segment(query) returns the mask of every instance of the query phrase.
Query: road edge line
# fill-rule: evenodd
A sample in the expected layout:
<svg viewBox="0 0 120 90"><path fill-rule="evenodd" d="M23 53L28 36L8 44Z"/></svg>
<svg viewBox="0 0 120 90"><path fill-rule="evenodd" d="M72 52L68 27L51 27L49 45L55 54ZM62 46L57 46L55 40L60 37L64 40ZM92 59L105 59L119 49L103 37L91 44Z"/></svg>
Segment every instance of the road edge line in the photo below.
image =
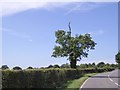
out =
<svg viewBox="0 0 120 90"><path fill-rule="evenodd" d="M120 85L110 78L109 74L108 76L109 80L119 87L120 87Z"/></svg>
<svg viewBox="0 0 120 90"><path fill-rule="evenodd" d="M83 87L88 80L89 78L85 80L81 86L80 89Z"/></svg>

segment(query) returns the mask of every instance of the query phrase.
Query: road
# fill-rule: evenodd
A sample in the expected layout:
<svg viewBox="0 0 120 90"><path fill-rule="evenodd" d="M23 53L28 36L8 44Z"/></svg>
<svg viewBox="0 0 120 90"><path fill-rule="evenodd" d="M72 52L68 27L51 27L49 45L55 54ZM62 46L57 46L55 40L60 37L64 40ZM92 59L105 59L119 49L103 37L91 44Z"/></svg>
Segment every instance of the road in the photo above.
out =
<svg viewBox="0 0 120 90"><path fill-rule="evenodd" d="M120 70L115 70L113 71L104 73L98 74L87 79L80 88L80 90L120 90Z"/></svg>

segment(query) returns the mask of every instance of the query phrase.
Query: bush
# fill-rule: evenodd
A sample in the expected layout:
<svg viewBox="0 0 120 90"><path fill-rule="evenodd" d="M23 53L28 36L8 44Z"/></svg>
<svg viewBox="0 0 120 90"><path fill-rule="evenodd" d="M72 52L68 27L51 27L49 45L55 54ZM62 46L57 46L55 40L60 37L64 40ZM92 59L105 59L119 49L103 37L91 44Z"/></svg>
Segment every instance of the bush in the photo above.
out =
<svg viewBox="0 0 120 90"><path fill-rule="evenodd" d="M65 68L63 69L55 68L51 68L49 69L34 69L18 70L2 70L2 86L3 90L5 88L55 88L59 87L63 84L69 80L75 79L80 77L87 73L93 73L98 72L111 71L115 69L113 68L106 69L102 68L98 68L94 69L96 68L79 69L73 69L67 68L69 69Z"/></svg>

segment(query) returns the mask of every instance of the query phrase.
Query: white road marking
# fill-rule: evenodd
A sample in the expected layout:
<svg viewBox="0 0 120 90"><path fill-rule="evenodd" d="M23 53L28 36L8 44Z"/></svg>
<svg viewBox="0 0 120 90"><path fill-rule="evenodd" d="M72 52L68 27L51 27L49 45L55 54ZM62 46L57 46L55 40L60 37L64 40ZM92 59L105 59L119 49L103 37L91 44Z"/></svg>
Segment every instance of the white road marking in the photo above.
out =
<svg viewBox="0 0 120 90"><path fill-rule="evenodd" d="M114 83L117 85L118 85L118 83Z"/></svg>
<svg viewBox="0 0 120 90"><path fill-rule="evenodd" d="M120 87L120 85L111 79L109 75L108 76L109 80L113 82L114 84Z"/></svg>
<svg viewBox="0 0 120 90"><path fill-rule="evenodd" d="M81 84L80 90L88 80L89 78L86 80L85 81L82 85Z"/></svg>
<svg viewBox="0 0 120 90"><path fill-rule="evenodd" d="M110 81L114 81L110 78L109 77Z"/></svg>

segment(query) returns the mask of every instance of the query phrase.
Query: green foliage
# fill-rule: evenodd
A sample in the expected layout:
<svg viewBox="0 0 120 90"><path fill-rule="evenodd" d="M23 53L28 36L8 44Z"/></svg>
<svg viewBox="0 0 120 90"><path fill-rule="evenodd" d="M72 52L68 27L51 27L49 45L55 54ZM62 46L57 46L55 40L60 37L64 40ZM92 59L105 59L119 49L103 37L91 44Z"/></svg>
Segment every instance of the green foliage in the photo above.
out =
<svg viewBox="0 0 120 90"><path fill-rule="evenodd" d="M88 68L92 68L93 66L90 62L88 65Z"/></svg>
<svg viewBox="0 0 120 90"><path fill-rule="evenodd" d="M8 69L10 68L6 65L2 65L1 69L3 70Z"/></svg>
<svg viewBox="0 0 120 90"><path fill-rule="evenodd" d="M26 69L32 69L34 68L30 66Z"/></svg>
<svg viewBox="0 0 120 90"><path fill-rule="evenodd" d="M95 67L97 65L94 63L92 63L92 66Z"/></svg>
<svg viewBox="0 0 120 90"><path fill-rule="evenodd" d="M56 64L52 67L56 68L60 68L60 66Z"/></svg>
<svg viewBox="0 0 120 90"><path fill-rule="evenodd" d="M53 68L53 65L50 65L46 68Z"/></svg>
<svg viewBox="0 0 120 90"><path fill-rule="evenodd" d="M95 68L93 69L99 68L103 68L107 69L108 68L114 68L115 69L119 66L116 64L111 64L107 63L105 64L104 62L100 62L96 65L95 63L90 64L92 63L86 64L81 64L77 67L82 69L91 68Z"/></svg>
<svg viewBox="0 0 120 90"><path fill-rule="evenodd" d="M62 64L61 67L62 68L70 68L70 66L67 62L66 64Z"/></svg>
<svg viewBox="0 0 120 90"><path fill-rule="evenodd" d="M76 66L76 62L77 61L80 61L82 57L87 57L88 55L88 51L92 49L96 49L94 48L96 44L92 39L92 37L88 33L84 35L77 35L74 37L71 36L71 31L65 32L67 31L61 30L59 30L55 32L56 39L56 43L60 45L55 46L53 50L54 50L52 56L55 57L68 57L67 59L71 62L75 61L74 63L75 63ZM73 66L73 67L77 68L74 66Z"/></svg>
<svg viewBox="0 0 120 90"><path fill-rule="evenodd" d="M13 70L22 70L22 68L18 66L13 67Z"/></svg>
<svg viewBox="0 0 120 90"><path fill-rule="evenodd" d="M115 54L116 62L118 63L118 67L120 70L120 50L117 54L116 56Z"/></svg>
<svg viewBox="0 0 120 90"><path fill-rule="evenodd" d="M119 63L120 63L120 52L118 52L116 56L116 62Z"/></svg>
<svg viewBox="0 0 120 90"><path fill-rule="evenodd" d="M3 90L5 88L57 88L59 87L63 84L69 80L71 80L76 79L81 77L85 74L90 73L101 72L115 70L112 68L107 69L101 68L97 68L97 70L92 68L91 70L91 68L83 69L69 69L71 68L67 69L66 68L64 69L53 68L49 69L34 69L18 70L2 70L2 86Z"/></svg>
<svg viewBox="0 0 120 90"><path fill-rule="evenodd" d="M88 65L86 64L80 64L79 68L88 68Z"/></svg>
<svg viewBox="0 0 120 90"><path fill-rule="evenodd" d="M101 62L97 64L98 65L96 66L101 68L105 66L105 63L103 62Z"/></svg>
<svg viewBox="0 0 120 90"><path fill-rule="evenodd" d="M69 66L66 64L64 64L60 66L56 64L54 65L50 65L46 68L67 68Z"/></svg>
<svg viewBox="0 0 120 90"><path fill-rule="evenodd" d="M68 87L69 89L72 88L72 90L79 90L79 89L86 79L87 79L92 76L98 74L96 73L88 73L90 74L85 74L85 75L77 79L67 81L67 83L63 84L60 89L61 90L68 90Z"/></svg>

